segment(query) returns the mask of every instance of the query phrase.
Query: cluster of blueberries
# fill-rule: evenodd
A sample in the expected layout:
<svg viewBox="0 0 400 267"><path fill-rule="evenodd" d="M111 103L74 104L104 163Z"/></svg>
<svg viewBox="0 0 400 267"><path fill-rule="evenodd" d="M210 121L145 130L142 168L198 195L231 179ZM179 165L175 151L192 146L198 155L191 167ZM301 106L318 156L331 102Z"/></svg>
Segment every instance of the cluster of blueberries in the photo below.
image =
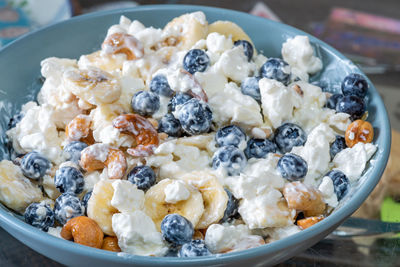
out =
<svg viewBox="0 0 400 267"><path fill-rule="evenodd" d="M51 209L49 205L43 202L39 203L33 203L28 206L24 214L25 221L30 224L44 231L48 231L49 227L52 227L56 221L63 225L71 218L83 215L86 213L88 203L93 191L88 191L80 200L79 195L84 191L84 180L83 175L79 167L68 166L63 166L56 171L54 179L55 186L62 194L56 199L54 209ZM38 180L42 178L51 167L50 161L38 152L30 152L23 157L20 163L20 167L24 175L31 179ZM140 190L147 190L156 183L156 176L152 168L143 165L134 167L127 175L128 180L137 186ZM77 141L67 144L64 148L64 154L67 161L72 161L78 166L82 149L87 148L87 144Z"/></svg>

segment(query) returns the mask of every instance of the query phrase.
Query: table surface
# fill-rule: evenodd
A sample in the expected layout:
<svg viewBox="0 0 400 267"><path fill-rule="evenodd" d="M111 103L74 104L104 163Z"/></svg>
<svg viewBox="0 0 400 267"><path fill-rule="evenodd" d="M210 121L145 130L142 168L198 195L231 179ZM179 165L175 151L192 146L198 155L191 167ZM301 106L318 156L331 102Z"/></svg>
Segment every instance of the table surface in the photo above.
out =
<svg viewBox="0 0 400 267"><path fill-rule="evenodd" d="M400 258L400 242L396 239L381 239L374 237L353 239L336 239L326 238L301 254L279 265L280 266L399 266L397 263ZM335 6L345 7L392 17L400 19L400 2L396 0L384 0L380 1L372 0L338 0L334 1L326 0L269 0L264 2L281 18L283 22L308 32L310 23L314 22L323 21L328 17L331 8ZM0 228L0 266L28 266L32 267L39 266L61 266L61 265L37 253L14 238ZM384 98L386 94L390 103L388 107L389 113L393 114L392 121L396 119L396 128L400 123L400 91L398 87L400 80L398 73L386 73L382 75L369 75L373 82L383 88L381 92ZM173 4L193 4L223 7L242 11L249 12L258 1L254 0L242 1L233 1L225 0L221 1L207 0L181 1L146 1L138 0L138 4L158 4L162 3ZM75 8L79 11L100 3L113 2L109 0L74 0Z"/></svg>

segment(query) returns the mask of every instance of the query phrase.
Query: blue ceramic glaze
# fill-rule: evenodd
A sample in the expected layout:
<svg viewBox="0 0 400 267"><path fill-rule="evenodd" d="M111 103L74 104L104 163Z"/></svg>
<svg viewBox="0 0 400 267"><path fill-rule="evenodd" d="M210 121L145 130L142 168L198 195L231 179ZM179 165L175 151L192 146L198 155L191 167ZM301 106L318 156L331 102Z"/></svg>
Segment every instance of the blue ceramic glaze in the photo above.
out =
<svg viewBox="0 0 400 267"><path fill-rule="evenodd" d="M243 28L253 40L258 51L262 50L267 57L279 57L282 43L289 37L300 34L309 36L325 66L322 72L311 80L332 80L338 84L350 72L363 73L339 52L321 41L301 31L289 26L244 13L223 9L199 6L171 5L156 5L154 6L141 6L137 8L96 13L77 17L29 34L3 48L0 52L0 97L14 105L0 106L0 110L17 109L27 100L25 96L36 92L41 88L36 79L40 73L40 61L49 56L75 58L98 49L106 34L107 29L112 25L118 23L120 15L124 15L131 19L137 19L147 26L162 27L173 18L187 12L204 11L210 23L217 20L231 20ZM0 208L0 226L29 247L52 259L69 266L210 266L263 266L276 264L295 255L316 243L332 231L358 208L377 184L386 166L390 148L391 134L388 116L381 98L368 78L369 85L368 102L369 119L375 130L374 143L378 145L378 151L373 157L373 165L369 165L363 177L353 187L347 195L344 202L327 218L315 225L294 235L272 243L243 251L214 256L194 258L158 258L119 254L83 246L51 236L25 223L4 207ZM4 137L4 131L0 134Z"/></svg>

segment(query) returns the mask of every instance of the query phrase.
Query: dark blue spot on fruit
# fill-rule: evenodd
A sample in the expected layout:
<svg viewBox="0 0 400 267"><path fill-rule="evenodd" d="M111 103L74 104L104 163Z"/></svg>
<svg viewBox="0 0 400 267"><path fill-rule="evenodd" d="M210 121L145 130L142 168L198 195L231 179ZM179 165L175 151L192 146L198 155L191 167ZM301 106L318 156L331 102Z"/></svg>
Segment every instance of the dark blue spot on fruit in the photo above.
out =
<svg viewBox="0 0 400 267"><path fill-rule="evenodd" d="M179 120L182 127L185 132L191 135L197 135L203 133L207 133L211 127L212 117L212 112L209 106L204 102L194 98L184 103L177 112L177 119Z"/></svg>
<svg viewBox="0 0 400 267"><path fill-rule="evenodd" d="M23 113L17 113L19 114L15 114L10 120L8 124L8 129L14 128L15 127L17 123L21 121L24 115Z"/></svg>
<svg viewBox="0 0 400 267"><path fill-rule="evenodd" d="M212 254L208 248L203 240L199 239L195 240L193 240L188 243L185 243L181 248L178 253L179 258L180 257L191 257L208 256L212 255Z"/></svg>
<svg viewBox="0 0 400 267"><path fill-rule="evenodd" d="M227 174L231 176L235 175L239 175L241 171L246 165L247 161L245 156L243 152L239 149L233 146L225 146L218 149L214 154L212 160L212 165L215 170L221 167L226 170Z"/></svg>
<svg viewBox="0 0 400 267"><path fill-rule="evenodd" d="M182 135L182 129L179 120L174 117L173 114L169 113L164 116L163 116L159 122L158 127L158 132L163 132L173 137L178 137Z"/></svg>
<svg viewBox="0 0 400 267"><path fill-rule="evenodd" d="M158 95L152 92L148 91L138 91L133 97L131 103L132 108L134 112L143 116L150 116L152 115L159 110L160 106L160 100Z"/></svg>
<svg viewBox="0 0 400 267"><path fill-rule="evenodd" d="M148 166L136 166L128 173L127 180L136 185L138 189L145 190L149 189L149 188L155 184L156 180L156 176L152 168Z"/></svg>
<svg viewBox="0 0 400 267"><path fill-rule="evenodd" d="M193 98L191 95L184 93L176 93L171 99L168 104L168 112L172 112L175 111L177 106L182 105L188 101Z"/></svg>
<svg viewBox="0 0 400 267"><path fill-rule="evenodd" d="M352 73L345 77L342 83L341 87L343 95L354 95L363 98L365 97L368 91L368 84L364 76L361 75L356 73Z"/></svg>
<svg viewBox="0 0 400 267"><path fill-rule="evenodd" d="M349 114L352 120L356 120L361 118L365 112L365 105L364 100L354 95L347 95L349 96L345 96L339 100L336 106L336 110L337 112L341 112Z"/></svg>
<svg viewBox="0 0 400 267"><path fill-rule="evenodd" d="M252 58L254 53L254 49L251 43L245 40L238 40L234 42L234 46L242 46L244 51L244 53L248 60L249 62Z"/></svg>
<svg viewBox="0 0 400 267"><path fill-rule="evenodd" d="M332 96L328 98L325 106L330 109L334 109L335 111L337 103L342 97L343 99L343 95L341 94L333 94Z"/></svg>
<svg viewBox="0 0 400 267"><path fill-rule="evenodd" d="M51 163L50 162L46 157L39 153L34 151L27 154L22 158L20 166L23 173L26 177L37 180L37 179L42 178L51 167Z"/></svg>
<svg viewBox="0 0 400 267"><path fill-rule="evenodd" d="M219 129L217 132L215 136L215 140L218 146L223 147L221 146L226 146L231 145L239 148L239 144L246 141L246 136L243 130L239 127L235 125L230 125Z"/></svg>
<svg viewBox="0 0 400 267"><path fill-rule="evenodd" d="M159 95L167 97L172 97L174 93L175 92L171 89L167 79L164 75L157 75L155 76L154 76L150 83L150 91L151 91Z"/></svg>
<svg viewBox="0 0 400 267"><path fill-rule="evenodd" d="M246 156L248 159L253 158L266 158L266 156L270 153L275 153L277 149L277 147L275 143L274 142L267 139L258 139L252 138L247 142L247 146L244 152L245 152Z"/></svg>
<svg viewBox="0 0 400 267"><path fill-rule="evenodd" d="M85 209L80 200L77 196L71 193L63 193L56 199L54 209L55 218L57 221L63 225L70 219L74 218L75 217L82 216L84 213Z"/></svg>
<svg viewBox="0 0 400 267"><path fill-rule="evenodd" d="M282 177L290 181L296 181L301 179L305 177L307 173L308 169L308 166L305 160L299 156L294 154L289 153L284 155L279 159L277 166L277 168Z"/></svg>
<svg viewBox="0 0 400 267"><path fill-rule="evenodd" d="M332 179L334 187L334 191L339 201L348 193L349 189L349 181L346 175L342 172L338 170L333 170L329 172L325 175Z"/></svg>
<svg viewBox="0 0 400 267"><path fill-rule="evenodd" d="M290 67L287 62L279 58L269 58L262 66L260 70L260 76L265 77L263 78L273 79L278 81L281 82L286 85L289 83L290 79Z"/></svg>
<svg viewBox="0 0 400 267"><path fill-rule="evenodd" d="M226 210L225 210L223 218L220 221L220 223L227 222L239 216L238 210L239 204L239 200L235 198L231 192L229 190L225 189L226 192L228 196L228 200Z"/></svg>
<svg viewBox="0 0 400 267"><path fill-rule="evenodd" d="M81 202L85 210L85 214L87 214L87 210L88 202L92 194L92 191L88 191L83 197Z"/></svg>
<svg viewBox="0 0 400 267"><path fill-rule="evenodd" d="M337 153L338 153L347 147L345 140L345 138L341 136L336 136L336 137L335 141L331 144L330 151L330 155L332 160L333 159Z"/></svg>
<svg viewBox="0 0 400 267"><path fill-rule="evenodd" d="M26 209L24 215L25 222L35 227L47 232L49 228L53 226L54 224L54 213L50 206L44 203L31 203Z"/></svg>
<svg viewBox="0 0 400 267"><path fill-rule="evenodd" d="M276 129L275 134L274 140L279 149L284 153L290 152L294 146L302 146L306 142L306 138L307 138L305 133L301 127L295 124L291 123L285 123Z"/></svg>
<svg viewBox="0 0 400 267"><path fill-rule="evenodd" d="M63 152L63 154L65 157L67 161L73 161L74 163L78 163L81 157L81 151L87 147L88 146L86 143L78 141L74 141L69 143L64 147Z"/></svg>
<svg viewBox="0 0 400 267"><path fill-rule="evenodd" d="M260 92L259 83L260 77L246 77L241 84L241 92L245 95L251 96L254 99L259 102L261 102L261 96Z"/></svg>
<svg viewBox="0 0 400 267"><path fill-rule="evenodd" d="M188 51L183 60L183 66L186 71L192 74L196 72L204 72L207 68L210 62L208 55L202 50L198 49L193 49L189 51Z"/></svg>
<svg viewBox="0 0 400 267"><path fill-rule="evenodd" d="M65 166L57 170L54 178L54 182L57 189L62 193L69 192L77 195L83 192L84 184L84 180L83 175L80 170L74 167L69 166Z"/></svg>
<svg viewBox="0 0 400 267"><path fill-rule="evenodd" d="M178 214L169 214L165 216L161 223L161 232L164 239L168 242L175 246L184 245L182 244L190 242L194 233L194 229L192 223L182 216Z"/></svg>

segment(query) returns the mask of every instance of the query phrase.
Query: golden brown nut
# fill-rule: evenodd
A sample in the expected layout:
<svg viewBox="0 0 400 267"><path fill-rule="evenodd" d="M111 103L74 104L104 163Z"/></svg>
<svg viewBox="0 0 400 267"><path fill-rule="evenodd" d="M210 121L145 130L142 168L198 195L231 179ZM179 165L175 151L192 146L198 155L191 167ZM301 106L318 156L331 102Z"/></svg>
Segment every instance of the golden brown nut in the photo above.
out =
<svg viewBox="0 0 400 267"><path fill-rule="evenodd" d="M297 224L300 228L305 229L310 227L315 224L324 219L324 216L319 216L317 217L310 217L298 220L297 223Z"/></svg>
<svg viewBox="0 0 400 267"><path fill-rule="evenodd" d="M96 170L100 170L107 166L108 177L111 179L120 179L124 176L127 169L127 165L126 158L124 154L121 150L109 147L108 145L102 144L94 144L82 150L80 164L83 169L89 172ZM106 153L106 157L104 160L100 155Z"/></svg>
<svg viewBox="0 0 400 267"><path fill-rule="evenodd" d="M346 131L345 136L346 145L351 148L352 147L356 144L360 142L364 143L368 143L372 142L374 135L374 131L372 126L369 122L361 120L356 120L349 125Z"/></svg>
<svg viewBox="0 0 400 267"><path fill-rule="evenodd" d="M117 54L122 53L126 55L128 60L132 60L137 59L143 57L144 53L144 49L140 41L133 36L128 34L122 33L115 33L108 36L104 41L102 45L102 49L105 53L110 54Z"/></svg>
<svg viewBox="0 0 400 267"><path fill-rule="evenodd" d="M304 184L300 182L293 182L285 184L283 191L284 198L286 199L289 208L304 212L306 216L312 216L321 215L325 210L326 206L323 200L322 195L319 190L315 189Z"/></svg>
<svg viewBox="0 0 400 267"><path fill-rule="evenodd" d="M157 131L149 120L137 114L125 114L117 117L113 120L113 124L114 128L118 129L122 133L131 135L135 138L136 142L136 147L127 149L127 153L133 156L147 156L152 154L154 147L158 146L159 142L158 132Z"/></svg>
<svg viewBox="0 0 400 267"><path fill-rule="evenodd" d="M116 252L121 252L121 250L118 244L118 240L117 237L112 236L108 236L104 238L103 243L101 248L104 250L106 250Z"/></svg>
<svg viewBox="0 0 400 267"><path fill-rule="evenodd" d="M201 230L195 230L194 232L193 239L199 239L204 240L204 236Z"/></svg>
<svg viewBox="0 0 400 267"><path fill-rule="evenodd" d="M87 137L89 135L91 120L90 116L79 114L81 115L77 115L74 119L69 122L65 129L65 133L67 137L70 141L78 141L83 138Z"/></svg>
<svg viewBox="0 0 400 267"><path fill-rule="evenodd" d="M95 221L85 216L80 216L71 219L64 225L61 231L61 237L68 240L72 240L76 243L96 248L101 248L103 243L103 239L104 235L101 229Z"/></svg>

